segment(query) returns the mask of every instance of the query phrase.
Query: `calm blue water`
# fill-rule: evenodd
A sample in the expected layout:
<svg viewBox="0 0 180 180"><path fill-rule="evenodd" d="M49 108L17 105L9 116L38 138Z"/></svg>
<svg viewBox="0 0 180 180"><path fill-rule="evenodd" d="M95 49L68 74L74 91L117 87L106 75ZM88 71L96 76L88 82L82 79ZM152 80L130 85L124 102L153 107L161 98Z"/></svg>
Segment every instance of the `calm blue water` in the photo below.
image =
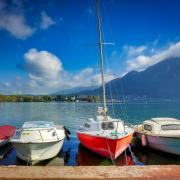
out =
<svg viewBox="0 0 180 180"><path fill-rule="evenodd" d="M115 162L111 162L111 161L105 158L91 152L78 143L79 142L76 137L76 131L80 125L84 123L87 118L94 116L97 108L98 104L92 103L0 103L0 125L7 124L15 125L18 129L26 121L31 121L40 120L51 121L57 124L62 124L66 126L71 132L71 140L64 143L63 149L57 157L52 160L44 162L38 165L109 165L113 164L120 165L124 165L128 164L130 165L137 164L141 165L146 164L179 164L180 162L179 157L148 149L139 148L141 149L134 148L133 147L131 151L127 150L126 155L122 154ZM141 122L147 118L158 117L171 117L180 118L180 102L165 102L163 103L132 104L125 105L118 103L113 105L109 104L108 105L109 114L113 117L118 117L124 120L129 123L135 124ZM4 165L25 164L17 159L15 150L9 150L11 149L10 145L0 149L0 155L5 152L8 152L6 156L3 160L0 160L0 165Z"/></svg>

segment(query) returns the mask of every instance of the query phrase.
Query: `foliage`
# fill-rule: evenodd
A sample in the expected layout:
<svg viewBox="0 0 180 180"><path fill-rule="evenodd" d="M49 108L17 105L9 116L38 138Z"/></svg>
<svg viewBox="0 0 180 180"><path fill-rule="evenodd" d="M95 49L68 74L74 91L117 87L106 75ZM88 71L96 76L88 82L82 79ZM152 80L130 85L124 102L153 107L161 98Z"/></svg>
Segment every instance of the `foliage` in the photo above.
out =
<svg viewBox="0 0 180 180"><path fill-rule="evenodd" d="M98 96L73 96L55 95L35 95L37 96L29 95L0 95L0 102L50 102L55 101L60 102L58 101L69 102L98 102L100 101L100 97Z"/></svg>

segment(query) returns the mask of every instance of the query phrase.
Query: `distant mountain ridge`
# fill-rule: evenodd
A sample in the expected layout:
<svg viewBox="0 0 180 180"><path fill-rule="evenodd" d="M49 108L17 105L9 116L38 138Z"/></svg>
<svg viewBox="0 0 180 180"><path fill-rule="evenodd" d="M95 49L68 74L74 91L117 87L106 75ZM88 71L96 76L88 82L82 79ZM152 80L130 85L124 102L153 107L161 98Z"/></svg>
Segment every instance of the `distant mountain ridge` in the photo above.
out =
<svg viewBox="0 0 180 180"><path fill-rule="evenodd" d="M76 94L83 91L89 90L93 90L97 88L97 86L91 86L89 87L77 87L69 89L66 89L53 93L53 95L63 95Z"/></svg>
<svg viewBox="0 0 180 180"><path fill-rule="evenodd" d="M114 98L118 98L122 96L146 96L150 98L156 98L169 99L167 98L173 99L180 98L180 58L168 58L150 67L143 71L139 72L135 71L131 71L121 78L118 78L111 81L106 84L106 93L107 97L110 97L111 93L111 91ZM101 87L91 90L87 90L76 93L79 95L101 95L102 93Z"/></svg>

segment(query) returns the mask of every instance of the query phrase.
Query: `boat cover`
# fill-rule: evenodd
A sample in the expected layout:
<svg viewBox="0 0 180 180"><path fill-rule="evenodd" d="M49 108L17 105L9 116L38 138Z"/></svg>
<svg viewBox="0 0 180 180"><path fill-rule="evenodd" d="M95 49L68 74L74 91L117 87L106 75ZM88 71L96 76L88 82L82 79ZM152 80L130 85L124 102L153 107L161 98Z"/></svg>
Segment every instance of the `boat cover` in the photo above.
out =
<svg viewBox="0 0 180 180"><path fill-rule="evenodd" d="M4 126L0 126L0 140L7 139L11 137L15 132L15 127L10 125L2 125Z"/></svg>

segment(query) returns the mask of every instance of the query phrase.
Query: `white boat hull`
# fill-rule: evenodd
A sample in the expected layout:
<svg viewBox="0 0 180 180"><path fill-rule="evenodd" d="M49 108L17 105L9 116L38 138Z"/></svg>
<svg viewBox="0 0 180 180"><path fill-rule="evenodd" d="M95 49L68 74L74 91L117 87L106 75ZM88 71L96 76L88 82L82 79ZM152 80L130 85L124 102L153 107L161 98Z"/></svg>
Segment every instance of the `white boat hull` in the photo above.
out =
<svg viewBox="0 0 180 180"><path fill-rule="evenodd" d="M35 143L19 143L13 142L13 146L15 147L17 156L18 158L23 160L27 162L40 161L52 158L56 156L60 151L62 147L64 139L61 139L63 140L53 142Z"/></svg>
<svg viewBox="0 0 180 180"><path fill-rule="evenodd" d="M165 152L174 154L179 155L180 155L180 137L170 137L158 136L145 134L136 132L136 135L138 139L142 140L142 135L146 135L145 136L146 145L151 148Z"/></svg>

